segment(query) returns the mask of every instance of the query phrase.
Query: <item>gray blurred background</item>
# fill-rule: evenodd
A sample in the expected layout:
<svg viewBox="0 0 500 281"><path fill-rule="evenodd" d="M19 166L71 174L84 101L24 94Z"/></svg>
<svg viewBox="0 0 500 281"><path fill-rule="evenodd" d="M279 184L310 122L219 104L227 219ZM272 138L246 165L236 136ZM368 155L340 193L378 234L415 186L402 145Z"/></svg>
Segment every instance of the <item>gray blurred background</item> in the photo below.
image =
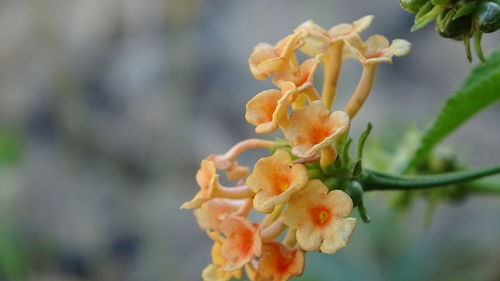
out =
<svg viewBox="0 0 500 281"><path fill-rule="evenodd" d="M326 28L370 14L375 15L375 22L363 36L379 33L391 39L402 38L414 43L411 55L380 67L372 95L353 124L353 134L356 138L369 120L376 126L370 141L390 151L394 149L408 125L425 128L449 94L457 88L470 69L461 43L437 37L432 27L410 34L413 16L400 9L396 0L316 0L312 1L284 0L0 0L0 280L26 280L75 281L80 280L125 281L162 280L191 281L200 280L200 272L210 261L210 239L198 228L191 211L179 210L181 203L191 198L197 190L194 175L201 159L211 153L222 153L239 140L255 136L251 125L244 121L244 105L255 93L272 87L271 83L254 80L249 73L246 61L254 46L260 42L275 43L305 20L312 19ZM368 208L374 220L369 224L360 223L349 247L333 256L309 253L303 281L358 280L500 280L500 197L472 196L460 204L439 206L429 228L423 223L424 203L419 201L409 214L400 215L390 209L386 194L368 194ZM497 103L447 139L446 144L457 150L466 164L476 167L499 162L500 108ZM342 73L337 108L343 107L360 74L359 63L347 60ZM485 36L484 47L487 53L500 43L498 34ZM261 154L245 155L243 162L249 165Z"/></svg>

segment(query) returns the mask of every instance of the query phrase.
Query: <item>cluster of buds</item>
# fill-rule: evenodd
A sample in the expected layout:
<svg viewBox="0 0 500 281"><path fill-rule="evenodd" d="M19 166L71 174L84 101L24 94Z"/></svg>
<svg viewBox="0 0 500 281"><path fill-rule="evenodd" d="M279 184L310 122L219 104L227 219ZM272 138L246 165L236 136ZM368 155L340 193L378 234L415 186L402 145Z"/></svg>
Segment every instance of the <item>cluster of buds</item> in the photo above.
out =
<svg viewBox="0 0 500 281"><path fill-rule="evenodd" d="M377 65L381 63L392 63L392 56L403 56L409 52L410 44L404 40L395 40L391 43L382 35L374 35L364 41L359 34L371 24L374 16L366 16L350 24L341 24L326 30L309 20L296 28L293 33L274 45L262 43L256 46L248 61L252 75L259 80L271 79L276 88L263 91L255 95L246 105L246 120L254 125L257 134L267 134L281 129L285 139L274 141L259 139L248 139L237 144L224 154L210 155L202 161L196 179L200 189L192 200L183 204L180 208L193 209L199 225L214 242L212 250L212 263L203 270L202 277L204 281L226 281L232 278L242 278L243 270L251 281L282 281L303 274L305 252L317 250L330 255L347 246L357 220L349 216L356 205L356 195L352 191L360 188L343 180L349 161L340 161L351 120L359 110L371 91ZM361 63L363 70L359 83L344 109L331 112L342 62L349 58L356 58ZM268 148L272 154L257 161L252 170L238 163L237 159L242 152L255 148ZM316 70L322 65L324 69L324 78L321 96L317 90L314 81ZM236 182L234 187L223 186L219 180L218 171L224 171L228 181ZM248 217L251 211L265 214L259 222L253 221ZM300 64L296 56L298 50L311 57Z"/></svg>
<svg viewBox="0 0 500 281"><path fill-rule="evenodd" d="M474 36L476 54L481 61L485 61L481 46L481 42L483 33L489 33L497 31L500 27L500 0L405 0L401 0L400 3L403 8L408 11L416 14L415 21L412 31L419 29L431 22L435 20L437 33L443 37L463 41L465 45L468 61L472 60L470 44L470 38Z"/></svg>

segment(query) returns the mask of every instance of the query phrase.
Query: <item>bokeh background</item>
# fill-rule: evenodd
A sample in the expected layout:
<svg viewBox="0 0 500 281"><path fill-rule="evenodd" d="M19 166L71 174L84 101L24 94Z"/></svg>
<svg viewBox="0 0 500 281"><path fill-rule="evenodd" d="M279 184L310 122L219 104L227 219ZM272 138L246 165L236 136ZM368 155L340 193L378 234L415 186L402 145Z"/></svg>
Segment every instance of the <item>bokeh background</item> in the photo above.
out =
<svg viewBox="0 0 500 281"><path fill-rule="evenodd" d="M372 96L353 124L353 135L357 136L370 120L376 127L368 143L389 151L394 150L408 126L425 128L451 91L457 88L470 69L461 43L439 38L430 27L411 34L412 17L391 0L316 0L312 1L284 0L0 0L0 280L94 281L200 281L200 272L210 261L210 241L198 227L191 212L178 209L181 203L190 199L197 190L194 175L202 158L211 153L222 153L239 140L254 136L253 127L244 121L244 105L255 93L271 87L271 83L254 80L249 73L246 61L254 46L260 42L275 43L305 20L312 19L325 27L354 20L366 14L376 15L375 23L363 36L380 33L390 38L404 38L414 43L411 55L380 67ZM349 247L332 256L309 253L303 280L327 281L358 280L500 280L500 197L474 196L458 204L441 204L429 224L424 223L425 203L418 200L409 212L402 214L391 210L387 193L368 194L367 205L373 220L370 224L360 223ZM479 115L446 141L468 165L475 167L499 162L500 108L498 103ZM337 108L342 108L359 77L360 67L355 61L347 61L342 72ZM484 47L488 53L500 42L498 34L485 36ZM244 163L249 164L263 153L245 155Z"/></svg>

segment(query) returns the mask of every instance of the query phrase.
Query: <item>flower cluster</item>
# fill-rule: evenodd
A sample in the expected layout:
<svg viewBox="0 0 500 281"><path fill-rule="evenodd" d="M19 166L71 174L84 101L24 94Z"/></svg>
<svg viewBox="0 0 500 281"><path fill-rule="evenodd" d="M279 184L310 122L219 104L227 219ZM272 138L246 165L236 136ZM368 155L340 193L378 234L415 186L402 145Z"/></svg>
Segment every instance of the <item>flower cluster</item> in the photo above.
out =
<svg viewBox="0 0 500 281"><path fill-rule="evenodd" d="M212 263L203 270L202 275L204 281L223 281L242 278L244 270L249 280L260 281L272 280L281 281L303 274L305 252L318 250L330 255L347 246L357 220L349 217L354 205L350 196L339 187L327 186L324 181L315 177L309 167L315 164L324 170L337 160L337 146L349 129L351 121L365 101L372 87L376 67L380 62L391 63L392 56L401 56L408 53L411 44L404 40L395 40L390 43L382 35L374 35L363 41L359 34L371 24L373 16L366 16L350 24L341 24L326 30L309 20L296 28L294 32L274 45L262 43L256 46L248 61L252 75L259 80L271 78L276 88L263 91L255 95L246 105L246 120L254 125L257 134L271 133L280 128L286 140L277 141L250 139L240 142L224 154L210 155L202 161L196 177L200 190L191 201L184 203L181 208L193 209L199 225L214 242L212 250ZM364 68L358 85L344 110L330 111L335 95L342 61L348 58L356 58ZM258 160L251 171L237 162L238 155L251 148L269 148L273 154ZM314 82L315 73L321 64L324 68L324 81L320 96ZM235 187L227 187L220 184L218 171L224 171L228 181L236 181ZM260 222L251 221L248 215L252 210L266 214ZM298 50L311 57L300 64L296 56Z"/></svg>

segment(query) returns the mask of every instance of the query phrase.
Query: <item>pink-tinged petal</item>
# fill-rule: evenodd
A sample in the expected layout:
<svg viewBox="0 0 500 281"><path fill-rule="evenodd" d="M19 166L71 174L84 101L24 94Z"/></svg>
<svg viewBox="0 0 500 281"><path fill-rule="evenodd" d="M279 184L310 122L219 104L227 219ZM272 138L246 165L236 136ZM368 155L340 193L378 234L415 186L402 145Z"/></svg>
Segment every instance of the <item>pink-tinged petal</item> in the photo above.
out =
<svg viewBox="0 0 500 281"><path fill-rule="evenodd" d="M228 215L221 225L221 231L226 237L222 243L222 255L226 261L225 270L228 271L232 271L241 268L255 257L260 256L262 243L259 232L256 226L245 218L232 215Z"/></svg>
<svg viewBox="0 0 500 281"><path fill-rule="evenodd" d="M289 248L278 242L268 242L263 244L262 255L259 261L259 265L255 279L257 281L285 281L294 276L298 276L302 275L304 267L304 254L301 250Z"/></svg>

